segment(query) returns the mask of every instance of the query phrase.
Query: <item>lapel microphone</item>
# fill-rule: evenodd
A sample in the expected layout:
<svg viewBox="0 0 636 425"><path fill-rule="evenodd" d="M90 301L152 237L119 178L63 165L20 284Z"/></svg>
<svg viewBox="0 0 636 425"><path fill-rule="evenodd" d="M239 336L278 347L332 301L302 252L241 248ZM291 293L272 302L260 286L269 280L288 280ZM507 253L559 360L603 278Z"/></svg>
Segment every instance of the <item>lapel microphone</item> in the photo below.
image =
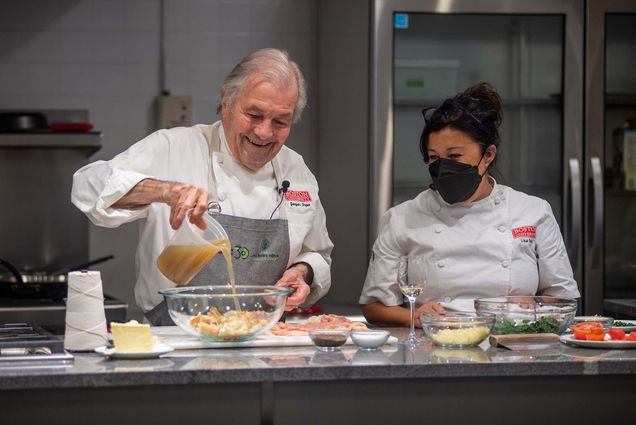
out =
<svg viewBox="0 0 636 425"><path fill-rule="evenodd" d="M284 199L284 195L288 190L290 186L290 182L287 180L283 180L280 188L278 188L278 193L283 195L275 209L273 210L270 216L271 220L274 214L280 207Z"/></svg>
<svg viewBox="0 0 636 425"><path fill-rule="evenodd" d="M283 194L287 192L289 187L290 187L290 183L288 180L284 180L283 182L282 180L282 187L278 189L278 193L281 194L281 193Z"/></svg>

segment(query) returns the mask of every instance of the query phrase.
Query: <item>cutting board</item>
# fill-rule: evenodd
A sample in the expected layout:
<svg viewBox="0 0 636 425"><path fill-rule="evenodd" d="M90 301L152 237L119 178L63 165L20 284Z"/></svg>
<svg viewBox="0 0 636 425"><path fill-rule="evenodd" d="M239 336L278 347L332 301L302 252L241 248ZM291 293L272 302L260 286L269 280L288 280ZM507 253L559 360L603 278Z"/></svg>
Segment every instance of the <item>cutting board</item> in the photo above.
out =
<svg viewBox="0 0 636 425"><path fill-rule="evenodd" d="M501 346L514 351L534 350L550 348L550 346L559 342L559 336L551 333L541 333L539 334L519 334L497 335L491 335L489 339L490 344L494 347Z"/></svg>
<svg viewBox="0 0 636 425"><path fill-rule="evenodd" d="M248 341L208 342L204 342L198 337L189 335L177 326L163 326L161 327L151 327L152 334L158 337L162 343L166 344L173 347L177 350L211 348L240 348L263 347L282 347L305 346L313 346L311 339L307 336L260 336ZM396 337L390 336L386 344L396 344L398 341ZM350 337L345 344L353 344Z"/></svg>

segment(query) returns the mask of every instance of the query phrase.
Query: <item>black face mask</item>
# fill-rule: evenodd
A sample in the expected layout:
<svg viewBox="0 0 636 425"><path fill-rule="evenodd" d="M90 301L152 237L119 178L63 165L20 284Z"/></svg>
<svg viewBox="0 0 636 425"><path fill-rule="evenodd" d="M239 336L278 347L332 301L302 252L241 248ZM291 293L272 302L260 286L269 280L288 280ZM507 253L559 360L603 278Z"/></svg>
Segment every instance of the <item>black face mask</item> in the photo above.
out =
<svg viewBox="0 0 636 425"><path fill-rule="evenodd" d="M479 174L478 167L479 163L475 166L443 158L440 158L429 165L429 171L433 181L431 188L437 191L444 200L449 204L453 204L465 201L471 197L476 191L482 179L482 175Z"/></svg>

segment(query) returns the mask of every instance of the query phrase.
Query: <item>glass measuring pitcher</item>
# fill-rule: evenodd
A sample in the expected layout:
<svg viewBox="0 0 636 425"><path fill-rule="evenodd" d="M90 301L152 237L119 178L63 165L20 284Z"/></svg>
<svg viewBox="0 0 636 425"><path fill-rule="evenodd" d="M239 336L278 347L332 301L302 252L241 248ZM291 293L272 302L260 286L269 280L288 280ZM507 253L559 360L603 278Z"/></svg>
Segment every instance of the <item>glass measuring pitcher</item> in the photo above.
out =
<svg viewBox="0 0 636 425"><path fill-rule="evenodd" d="M229 251L231 247L228 236L223 227L208 213L202 215L207 227L204 231L189 221L189 212L187 217L168 243L157 259L157 265L160 271L169 279L178 285L185 285L191 281L216 254L223 251Z"/></svg>

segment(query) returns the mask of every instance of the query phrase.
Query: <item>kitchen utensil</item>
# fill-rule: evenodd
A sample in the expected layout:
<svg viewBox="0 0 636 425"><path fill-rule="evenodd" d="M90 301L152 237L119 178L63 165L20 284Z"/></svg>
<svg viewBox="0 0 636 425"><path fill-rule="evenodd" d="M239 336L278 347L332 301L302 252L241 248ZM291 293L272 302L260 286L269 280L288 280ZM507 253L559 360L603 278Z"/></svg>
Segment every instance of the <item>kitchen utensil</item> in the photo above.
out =
<svg viewBox="0 0 636 425"><path fill-rule="evenodd" d="M367 350L371 350L376 349L380 347L386 343L391 333L387 330L377 330L365 330L355 331L351 332L351 337L353 341L356 345L362 349Z"/></svg>
<svg viewBox="0 0 636 425"><path fill-rule="evenodd" d="M67 292L67 274L72 271L81 270L100 263L113 259L114 255L108 255L66 268L53 271L42 270L34 271L20 271L11 263L0 258L0 265L11 272L3 275L0 272L0 296L16 296L20 298L49 298L55 300L60 300L66 296Z"/></svg>
<svg viewBox="0 0 636 425"><path fill-rule="evenodd" d="M582 340L578 340L571 334L566 334L561 336L560 337L560 341L565 344L575 346L586 348L611 349L631 349L636 348L636 341L607 340L601 341Z"/></svg>
<svg viewBox="0 0 636 425"><path fill-rule="evenodd" d="M500 346L514 351L521 350L533 350L544 349L552 347L554 344L559 342L559 337L557 334L549 333L541 333L537 334L519 334L497 335L491 335L489 339L490 345L494 347Z"/></svg>
<svg viewBox="0 0 636 425"><path fill-rule="evenodd" d="M611 327L620 329L626 332L636 331L636 322L635 320L615 319L615 322L618 322L625 325L626 326L619 326L615 323L614 322Z"/></svg>
<svg viewBox="0 0 636 425"><path fill-rule="evenodd" d="M476 312L493 314L497 317L492 332L497 335L515 333L554 333L559 334L564 333L574 316L578 305L576 300L544 296L509 296L503 297L480 298L474 301Z"/></svg>
<svg viewBox="0 0 636 425"><path fill-rule="evenodd" d="M234 288L230 286L217 286L180 287L159 291L165 298L170 317L178 326L191 335L198 336L205 342L246 341L270 329L279 319L283 313L285 300L293 289L274 286L244 286L238 285Z"/></svg>
<svg viewBox="0 0 636 425"><path fill-rule="evenodd" d="M114 347L101 346L94 349L95 352L114 359L126 359L130 360L135 359L149 359L158 357L174 350L174 348L165 344L158 343L153 345L153 350L146 352L116 352Z"/></svg>
<svg viewBox="0 0 636 425"><path fill-rule="evenodd" d="M204 231L190 222L190 211L180 227L175 233L157 259L157 265L160 271L169 279L179 285L185 285L217 254L223 250L230 250L229 237L221 225L208 213L202 214L207 226Z"/></svg>
<svg viewBox="0 0 636 425"><path fill-rule="evenodd" d="M315 329L309 331L309 336L312 342L322 351L338 351L347 341L350 331L347 329Z"/></svg>
<svg viewBox="0 0 636 425"><path fill-rule="evenodd" d="M0 132L27 132L48 130L48 126L46 117L43 113L35 112L5 112L0 114Z"/></svg>
<svg viewBox="0 0 636 425"><path fill-rule="evenodd" d="M487 313L457 312L440 313L422 314L421 319L422 327L426 335L430 337L436 345L453 348L473 347L480 344L489 334L495 321L495 316Z"/></svg>

